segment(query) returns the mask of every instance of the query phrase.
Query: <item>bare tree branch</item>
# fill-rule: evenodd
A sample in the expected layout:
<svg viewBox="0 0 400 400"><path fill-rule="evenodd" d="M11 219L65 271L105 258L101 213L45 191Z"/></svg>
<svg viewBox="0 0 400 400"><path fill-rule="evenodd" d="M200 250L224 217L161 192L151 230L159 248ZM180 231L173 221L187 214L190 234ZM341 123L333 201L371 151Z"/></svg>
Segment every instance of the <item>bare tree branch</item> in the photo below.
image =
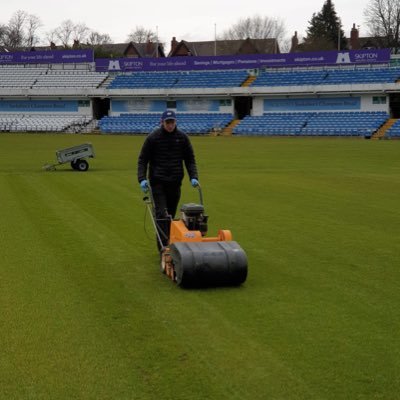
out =
<svg viewBox="0 0 400 400"><path fill-rule="evenodd" d="M227 40L237 40L249 38L254 39L276 38L278 40L282 40L286 33L285 23L280 19L275 18L271 18L267 16L262 17L258 15L241 19L229 29L223 32L220 39Z"/></svg>
<svg viewBox="0 0 400 400"><path fill-rule="evenodd" d="M6 25L0 24L0 45L4 46L8 45L6 43L8 36L7 37L8 29Z"/></svg>
<svg viewBox="0 0 400 400"><path fill-rule="evenodd" d="M149 41L150 41L154 43L158 41L157 34L157 33L149 29L147 29L141 26L136 26L135 30L134 30L128 35L127 42L131 41L135 43L145 43Z"/></svg>
<svg viewBox="0 0 400 400"><path fill-rule="evenodd" d="M54 30L54 35L61 43L65 48L69 47L74 30L74 25L72 21L68 19L68 20L63 21L59 27Z"/></svg>
<svg viewBox="0 0 400 400"><path fill-rule="evenodd" d="M27 25L26 32L26 38L27 46L31 47L38 43L40 41L39 37L36 33L37 31L42 25L40 18L35 15L31 14L29 16L28 14L26 25Z"/></svg>
<svg viewBox="0 0 400 400"><path fill-rule="evenodd" d="M400 2L397 0L370 0L370 1L367 7L364 11L364 15L366 23L369 29L369 34L377 39L381 46L392 48L394 53L398 53L400 48L399 38L400 20Z"/></svg>
<svg viewBox="0 0 400 400"><path fill-rule="evenodd" d="M107 34L99 34L101 33L95 31L91 31L88 36L87 41L87 43L93 46L96 46L104 44L108 44L112 42L111 37Z"/></svg>
<svg viewBox="0 0 400 400"><path fill-rule="evenodd" d="M81 42L85 41L90 32L90 29L83 23L78 23L73 26L72 37L73 40L75 41Z"/></svg>
<svg viewBox="0 0 400 400"><path fill-rule="evenodd" d="M24 29L25 23L29 15L24 11L18 9L12 16L8 24L7 41L7 45L11 47L22 47L25 43L25 34Z"/></svg>

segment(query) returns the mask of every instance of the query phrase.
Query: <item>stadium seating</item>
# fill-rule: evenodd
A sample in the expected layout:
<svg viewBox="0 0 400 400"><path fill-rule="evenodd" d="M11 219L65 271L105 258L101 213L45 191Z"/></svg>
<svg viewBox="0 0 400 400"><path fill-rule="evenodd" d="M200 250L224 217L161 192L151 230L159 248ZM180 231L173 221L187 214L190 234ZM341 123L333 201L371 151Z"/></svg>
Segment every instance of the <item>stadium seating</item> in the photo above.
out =
<svg viewBox="0 0 400 400"><path fill-rule="evenodd" d="M38 76L33 86L35 88L54 88L58 87L75 88L95 88L100 86L108 76L108 73L102 72L96 72L76 70L67 71L61 70L49 70Z"/></svg>
<svg viewBox="0 0 400 400"><path fill-rule="evenodd" d="M44 67L26 67L18 65L2 65L0 68L0 88L28 88L32 87L40 75L45 74L48 68Z"/></svg>
<svg viewBox="0 0 400 400"><path fill-rule="evenodd" d="M92 66L83 63L71 66L61 64L53 65L0 65L0 89L7 95L13 88L18 93L22 93L20 89L30 89L28 94L19 95L25 102L27 97L35 97L35 89L43 89L49 96L56 96L61 100L64 88L72 88L78 93L81 88L91 93L90 97L109 97L116 100L114 89L166 89L179 94L179 89L192 89L195 97L196 89L232 87L237 89L249 78L249 70L242 70L148 72L121 73L95 72L91 70ZM273 112L258 116L247 116L233 128L233 135L280 135L299 136L303 135L320 136L358 136L371 137L388 118L387 112L352 112L348 111L336 112L312 112L310 107L310 112ZM273 88L265 90L265 94L276 91L296 91L300 89L274 88L277 86L350 85L356 84L391 83L400 81L400 67L378 66L347 66L336 67L328 66L320 68L278 68L262 70L251 85L256 87L268 86ZM97 121L85 116L71 116L48 113L40 115L36 112L29 113L29 109L21 110L21 114L14 113L6 114L11 108L4 104L3 112L0 116L0 131L29 131L80 132L96 125ZM149 111L144 113L125 113L118 116L103 117L98 124L101 133L148 133L160 125L159 113ZM212 105L216 112L180 112L178 116L178 126L184 131L190 134L205 134L215 131L220 131L232 121L233 117L232 113L220 113L217 106ZM400 137L400 124L396 123L386 132L386 137ZM257 88L255 96L261 96L264 90Z"/></svg>
<svg viewBox="0 0 400 400"><path fill-rule="evenodd" d="M274 72L261 72L251 85L252 86L284 86L307 85L313 85L322 84L327 75L327 72L322 70L311 71L292 70L294 71Z"/></svg>
<svg viewBox="0 0 400 400"><path fill-rule="evenodd" d="M108 89L122 89L127 88L134 89L145 88L149 89L158 88L197 88L234 87L238 87L247 79L248 75L247 71L242 70L226 71L202 71L198 72L194 71L170 72L143 72L119 74L108 85Z"/></svg>
<svg viewBox="0 0 400 400"><path fill-rule="evenodd" d="M123 114L119 116L103 117L99 122L99 128L102 133L148 133L152 131L160 125L160 113L139 113L137 114ZM225 113L187 113L189 114L180 113L177 118L179 129L189 134L205 134L217 129L221 129L227 125L232 119L232 115Z"/></svg>
<svg viewBox="0 0 400 400"><path fill-rule="evenodd" d="M400 120L398 120L386 131L385 136L389 138L400 138Z"/></svg>
<svg viewBox="0 0 400 400"><path fill-rule="evenodd" d="M376 68L371 68L345 69L347 68L335 69L309 70L298 69L294 68L286 71L277 70L275 71L261 72L257 78L252 82L251 86L285 86L308 85L326 85L349 84L386 83L395 82L400 78L400 67L384 67Z"/></svg>
<svg viewBox="0 0 400 400"><path fill-rule="evenodd" d="M171 88L176 82L179 78L180 73L172 72L138 72L136 73L125 73L116 75L114 79L108 84L108 89L136 89L145 88L149 89L156 88Z"/></svg>
<svg viewBox="0 0 400 400"><path fill-rule="evenodd" d="M372 135L389 117L386 112L311 112L306 113L303 112L299 113L271 113L260 116L247 116L234 128L233 133L236 135L264 135L331 136L360 136L367 137Z"/></svg>
<svg viewBox="0 0 400 400"><path fill-rule="evenodd" d="M301 134L304 135L355 136L360 136L369 137L382 126L389 116L386 112L321 112L316 114L307 122L306 126L302 129Z"/></svg>
<svg viewBox="0 0 400 400"><path fill-rule="evenodd" d="M352 69L330 70L325 80L324 84L355 84L378 83L393 82L397 81L400 77L400 68L396 67L397 68L380 68L358 69Z"/></svg>
<svg viewBox="0 0 400 400"><path fill-rule="evenodd" d="M0 88L65 88L95 88L100 86L108 76L108 73L102 72L94 72L86 70L66 70L52 69L48 67L44 67L11 65L0 66Z"/></svg>
<svg viewBox="0 0 400 400"><path fill-rule="evenodd" d="M177 81L173 87L176 88L181 88L202 87L206 88L227 87L236 87L240 86L248 77L248 73L244 70L235 70L229 71L214 71L196 72L192 72L182 73Z"/></svg>
<svg viewBox="0 0 400 400"><path fill-rule="evenodd" d="M305 125L308 119L311 118L314 113L298 112L300 113L273 113L265 114L262 116L247 116L233 129L233 133L237 135L299 135L302 129Z"/></svg>
<svg viewBox="0 0 400 400"><path fill-rule="evenodd" d="M86 127L92 120L92 118L88 116L76 115L72 116L62 115L53 115L45 114L41 115L19 114L0 114L0 131L5 132L69 132L76 133L84 131Z"/></svg>

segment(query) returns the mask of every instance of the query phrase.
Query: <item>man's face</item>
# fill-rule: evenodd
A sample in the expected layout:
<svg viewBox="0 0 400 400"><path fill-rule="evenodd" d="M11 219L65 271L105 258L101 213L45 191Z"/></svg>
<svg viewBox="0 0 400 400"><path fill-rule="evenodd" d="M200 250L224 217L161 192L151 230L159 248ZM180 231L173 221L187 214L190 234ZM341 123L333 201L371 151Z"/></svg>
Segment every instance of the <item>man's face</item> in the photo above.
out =
<svg viewBox="0 0 400 400"><path fill-rule="evenodd" d="M174 119L167 119L162 122L164 129L168 132L173 132L176 126L176 120Z"/></svg>

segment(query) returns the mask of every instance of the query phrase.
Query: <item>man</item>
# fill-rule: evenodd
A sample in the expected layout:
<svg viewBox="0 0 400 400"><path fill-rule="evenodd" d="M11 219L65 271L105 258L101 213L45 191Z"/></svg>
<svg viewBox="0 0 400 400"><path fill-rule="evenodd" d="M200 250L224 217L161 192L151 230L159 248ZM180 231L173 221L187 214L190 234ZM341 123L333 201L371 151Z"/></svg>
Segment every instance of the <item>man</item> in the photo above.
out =
<svg viewBox="0 0 400 400"><path fill-rule="evenodd" d="M184 163L193 187L199 186L197 170L194 153L191 143L188 136L177 128L175 111L167 110L162 114L161 121L161 127L157 129L147 136L142 147L138 160L137 176L141 189L145 194L148 190L150 185L155 206L156 220L160 237L164 246L168 244L170 221L175 215L181 194L181 185L184 175L183 163ZM157 242L158 248L161 249L160 243Z"/></svg>

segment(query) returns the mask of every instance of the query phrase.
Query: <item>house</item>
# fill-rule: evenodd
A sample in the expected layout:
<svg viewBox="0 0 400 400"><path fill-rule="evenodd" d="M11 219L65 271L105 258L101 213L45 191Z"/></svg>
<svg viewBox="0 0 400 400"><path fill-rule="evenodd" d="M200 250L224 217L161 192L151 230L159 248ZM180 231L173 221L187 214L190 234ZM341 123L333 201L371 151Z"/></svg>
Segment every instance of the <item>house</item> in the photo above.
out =
<svg viewBox="0 0 400 400"><path fill-rule="evenodd" d="M354 50L381 49L391 47L396 47L392 37L359 37L359 30L356 26L354 23L350 33L350 38L348 41L348 50ZM299 39L296 31L292 37L290 53L296 52L300 52L305 51L303 43L299 43Z"/></svg>
<svg viewBox="0 0 400 400"><path fill-rule="evenodd" d="M275 38L259 39L252 39L248 38L243 40L216 40L212 41L190 42L182 40L179 43L174 36L171 42L171 49L167 57L192 56L226 56L248 54L280 54L279 44Z"/></svg>
<svg viewBox="0 0 400 400"><path fill-rule="evenodd" d="M391 47L388 42L389 41L387 37L359 37L359 31L355 24L353 24L350 35L349 49L357 50L362 49L375 49Z"/></svg>
<svg viewBox="0 0 400 400"><path fill-rule="evenodd" d="M136 43L132 42L126 43L104 44L98 45L92 45L88 43L81 43L77 40L74 40L74 44L72 45L72 49L93 49L95 54L95 58L105 57L106 58L137 58L160 57L165 57L162 43L154 43L150 41L146 43ZM29 48L20 48L16 49L6 48L0 48L0 50L4 52L27 51L36 51L63 50L67 49L63 46L56 46L52 41L49 46L37 46Z"/></svg>
<svg viewBox="0 0 400 400"><path fill-rule="evenodd" d="M114 58L142 58L161 57L165 57L165 55L162 43L154 43L150 41L144 43L134 43L134 42L114 44L104 44L96 46L92 46L95 51L95 55L100 48L103 54L107 54L107 57Z"/></svg>

